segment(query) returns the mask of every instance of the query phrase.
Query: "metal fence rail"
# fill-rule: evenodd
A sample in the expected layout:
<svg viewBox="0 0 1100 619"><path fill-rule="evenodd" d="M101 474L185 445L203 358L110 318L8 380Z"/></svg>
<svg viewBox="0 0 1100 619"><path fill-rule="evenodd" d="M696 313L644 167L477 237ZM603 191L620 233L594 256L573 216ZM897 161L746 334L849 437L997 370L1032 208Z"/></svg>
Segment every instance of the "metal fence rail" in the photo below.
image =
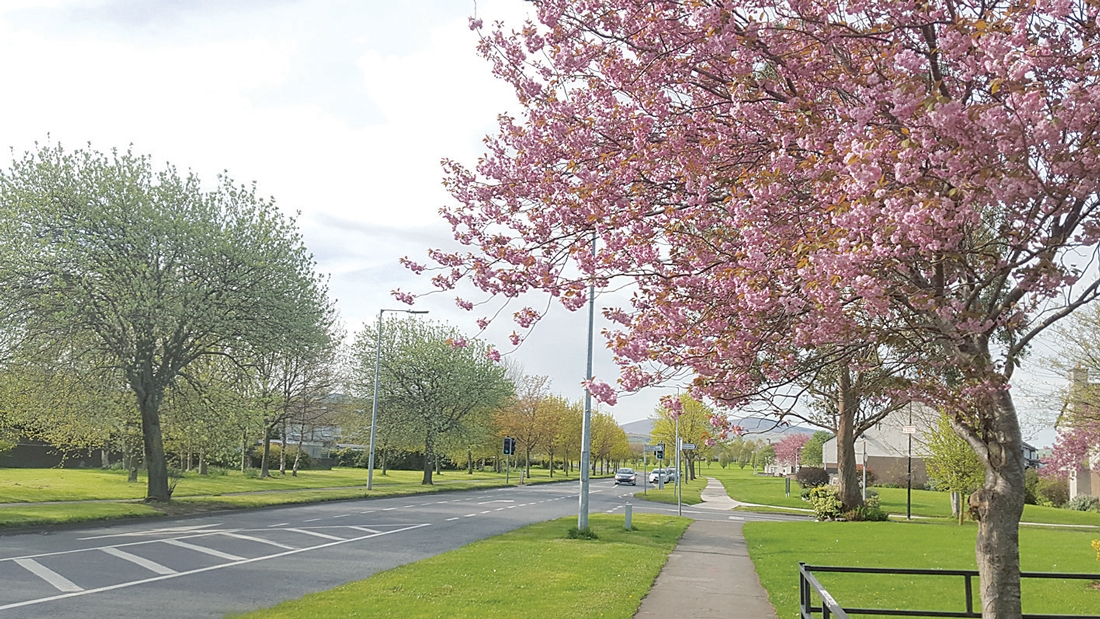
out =
<svg viewBox="0 0 1100 619"><path fill-rule="evenodd" d="M981 611L974 609L974 581L979 576L976 570L850 567L840 566L814 566L799 562L800 619L816 619L815 613L820 613L821 619L850 619L850 615L871 615L936 618L940 617L981 619ZM943 576L963 577L965 611L910 610L843 607L821 584L812 573L846 573L892 575ZM1100 574L1036 572L1021 572L1021 579L1093 580L1100 581ZM1084 615L1023 613L1023 619L1100 619L1100 614ZM813 604L814 593L822 601L818 607Z"/></svg>

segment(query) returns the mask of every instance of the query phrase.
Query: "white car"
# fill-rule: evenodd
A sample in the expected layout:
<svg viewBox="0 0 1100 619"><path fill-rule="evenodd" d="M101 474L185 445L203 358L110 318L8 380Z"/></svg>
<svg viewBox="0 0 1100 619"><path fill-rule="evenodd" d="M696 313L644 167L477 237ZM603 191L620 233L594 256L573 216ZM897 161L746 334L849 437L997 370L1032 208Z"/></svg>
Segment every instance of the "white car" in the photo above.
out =
<svg viewBox="0 0 1100 619"><path fill-rule="evenodd" d="M667 483L672 480L675 473L675 469L665 469L657 468L650 471L648 478L649 483L654 484L658 484L662 482Z"/></svg>

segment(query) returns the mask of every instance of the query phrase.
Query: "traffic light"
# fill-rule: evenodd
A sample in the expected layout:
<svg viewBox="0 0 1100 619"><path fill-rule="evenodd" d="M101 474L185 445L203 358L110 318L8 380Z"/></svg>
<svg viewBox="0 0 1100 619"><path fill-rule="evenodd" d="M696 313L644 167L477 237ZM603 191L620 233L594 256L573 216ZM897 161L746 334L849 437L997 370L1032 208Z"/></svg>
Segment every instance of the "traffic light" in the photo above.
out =
<svg viewBox="0 0 1100 619"><path fill-rule="evenodd" d="M664 443L659 443L656 447L654 454L657 460L664 460Z"/></svg>
<svg viewBox="0 0 1100 619"><path fill-rule="evenodd" d="M507 437L503 439L503 455L515 455L515 439L513 438Z"/></svg>

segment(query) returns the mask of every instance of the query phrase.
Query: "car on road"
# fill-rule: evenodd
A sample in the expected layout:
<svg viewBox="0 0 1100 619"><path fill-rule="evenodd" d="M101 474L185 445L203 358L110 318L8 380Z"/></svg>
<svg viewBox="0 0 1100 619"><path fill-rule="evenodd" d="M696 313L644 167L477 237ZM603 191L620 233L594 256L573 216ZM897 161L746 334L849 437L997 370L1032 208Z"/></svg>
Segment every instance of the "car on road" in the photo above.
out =
<svg viewBox="0 0 1100 619"><path fill-rule="evenodd" d="M648 477L649 484L657 484L669 481L669 474L667 469L657 468L651 471Z"/></svg>
<svg viewBox="0 0 1100 619"><path fill-rule="evenodd" d="M637 473L631 468L621 468L616 471L615 478L615 484L625 484L636 485Z"/></svg>

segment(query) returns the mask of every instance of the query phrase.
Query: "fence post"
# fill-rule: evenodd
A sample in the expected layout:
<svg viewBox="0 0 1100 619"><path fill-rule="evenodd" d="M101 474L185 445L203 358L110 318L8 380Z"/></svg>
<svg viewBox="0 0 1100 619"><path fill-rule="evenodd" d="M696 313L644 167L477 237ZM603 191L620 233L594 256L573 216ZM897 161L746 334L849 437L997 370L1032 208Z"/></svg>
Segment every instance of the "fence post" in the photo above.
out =
<svg viewBox="0 0 1100 619"><path fill-rule="evenodd" d="M972 577L971 575L967 574L964 578L965 578L966 611L966 612L973 615Z"/></svg>

